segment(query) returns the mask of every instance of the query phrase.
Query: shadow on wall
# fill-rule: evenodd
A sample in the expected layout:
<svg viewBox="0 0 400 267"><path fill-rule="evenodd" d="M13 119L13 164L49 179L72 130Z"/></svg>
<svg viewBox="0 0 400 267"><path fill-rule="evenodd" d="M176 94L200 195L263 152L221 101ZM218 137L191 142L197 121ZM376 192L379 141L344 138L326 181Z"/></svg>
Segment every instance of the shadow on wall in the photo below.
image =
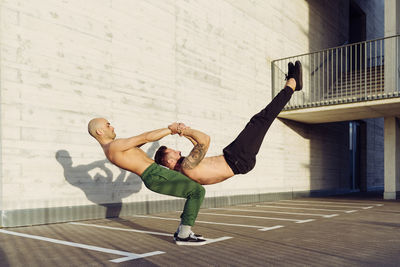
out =
<svg viewBox="0 0 400 267"><path fill-rule="evenodd" d="M73 166L73 160L71 157L69 152L65 150L58 150L55 156L56 160L60 163L64 170L64 177L70 184L79 188L84 192L88 200L106 208L106 218L117 217L120 215L122 204L122 199L140 191L142 187L142 180L138 175L119 168L119 173L114 179L114 174L108 166L112 164L106 159L93 162L88 164L84 164ZM146 152L151 159L159 145L159 142L154 142Z"/></svg>
<svg viewBox="0 0 400 267"><path fill-rule="evenodd" d="M278 119L302 137L310 141L309 151L310 155L308 166L302 166L309 169L311 196L318 195L322 192L326 191L331 192L341 192L344 190L350 190L349 139L349 134L348 122L342 122L315 124L305 124L285 119Z"/></svg>

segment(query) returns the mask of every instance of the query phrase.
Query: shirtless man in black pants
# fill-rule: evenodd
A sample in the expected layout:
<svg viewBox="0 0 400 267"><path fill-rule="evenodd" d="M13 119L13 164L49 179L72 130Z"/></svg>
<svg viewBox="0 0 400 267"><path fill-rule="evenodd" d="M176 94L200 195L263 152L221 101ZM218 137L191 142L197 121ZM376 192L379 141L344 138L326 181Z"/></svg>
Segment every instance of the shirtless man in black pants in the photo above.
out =
<svg viewBox="0 0 400 267"><path fill-rule="evenodd" d="M302 89L302 67L300 62L296 61L294 65L291 61L288 65L287 81L284 88L280 92L262 111L254 115L242 131L233 142L223 149L223 155L211 157L205 157L208 148L209 140L209 136L197 130L187 127L183 124L174 124L169 126L175 131L188 139L193 143L194 147L188 157L182 157L181 152L164 146L161 146L156 153L154 161L173 170L179 171L195 181L203 185L219 183L237 174L245 174L254 168L256 161L256 156L263 141L265 135L272 123L290 99L293 93Z"/></svg>

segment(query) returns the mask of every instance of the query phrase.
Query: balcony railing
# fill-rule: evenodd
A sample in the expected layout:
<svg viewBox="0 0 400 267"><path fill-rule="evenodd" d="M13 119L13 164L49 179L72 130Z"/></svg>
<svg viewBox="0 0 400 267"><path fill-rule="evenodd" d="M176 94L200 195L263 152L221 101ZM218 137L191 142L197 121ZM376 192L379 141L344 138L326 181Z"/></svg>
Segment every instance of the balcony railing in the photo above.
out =
<svg viewBox="0 0 400 267"><path fill-rule="evenodd" d="M303 72L303 88L302 92L294 94L290 102L286 105L285 110L313 107L328 105L358 102L395 97L400 97L400 84L399 80L400 74L400 35L383 38L337 47L317 52L315 52L272 61L272 93L274 97L281 90L283 85L288 62L299 60L302 62Z"/></svg>

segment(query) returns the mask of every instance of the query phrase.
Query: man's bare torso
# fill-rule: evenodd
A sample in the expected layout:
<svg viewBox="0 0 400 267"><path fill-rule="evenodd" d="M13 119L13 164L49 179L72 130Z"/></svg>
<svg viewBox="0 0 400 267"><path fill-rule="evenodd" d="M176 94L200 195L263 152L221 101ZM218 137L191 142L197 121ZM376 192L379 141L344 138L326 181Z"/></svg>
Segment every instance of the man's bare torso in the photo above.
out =
<svg viewBox="0 0 400 267"><path fill-rule="evenodd" d="M233 177L234 173L226 162L224 156L220 155L221 156L208 157L204 158L195 168L191 169L181 169L180 171L194 180L201 184L212 184L221 182L228 178Z"/></svg>
<svg viewBox="0 0 400 267"><path fill-rule="evenodd" d="M123 151L118 151L113 149L113 145L114 141L109 144L103 147L104 152L107 158L114 164L121 168L132 172L140 176L154 161L148 157L146 153L141 149L137 147L131 148L127 150Z"/></svg>

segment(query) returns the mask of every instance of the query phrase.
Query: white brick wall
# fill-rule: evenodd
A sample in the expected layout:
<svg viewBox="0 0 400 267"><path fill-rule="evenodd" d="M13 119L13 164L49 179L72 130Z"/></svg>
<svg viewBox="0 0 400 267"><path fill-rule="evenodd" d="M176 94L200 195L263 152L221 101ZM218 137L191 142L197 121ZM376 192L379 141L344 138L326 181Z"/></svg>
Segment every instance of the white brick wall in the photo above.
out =
<svg viewBox="0 0 400 267"><path fill-rule="evenodd" d="M150 192L127 174L123 177L118 169L106 165L112 171L113 181L122 177L124 182L111 183L109 174L100 168L105 166L97 162L105 158L98 144L87 133L86 126L91 117L102 116L108 118L115 127L118 136L124 137L167 126L170 122L178 120L208 133L212 139L209 155L220 154L223 148L233 140L252 115L264 107L271 100L271 60L343 43L342 20L329 20L330 13L317 5L313 6L306 1L290 0L283 5L281 1L185 0L2 0L1 5L1 144L3 209L14 209L76 205L123 200L127 202L170 198ZM297 132L280 121L275 121L260 152L256 168L250 174L235 177L223 183L207 187L207 196L232 194L321 189L344 186L340 173L340 149L332 151L332 165L310 164L314 152L324 149L322 144L311 149L312 138L321 139L321 134L312 131L302 136L301 131L309 131L305 125ZM171 136L160 142L189 152L191 147L188 141ZM72 167L65 172L56 155L62 156L60 161L65 164L72 159ZM148 144L143 148L150 153L155 148ZM313 14L324 23L316 23ZM344 1L338 1L337 7L341 7ZM115 195L104 195L111 190ZM97 174L97 179L90 181Z"/></svg>

